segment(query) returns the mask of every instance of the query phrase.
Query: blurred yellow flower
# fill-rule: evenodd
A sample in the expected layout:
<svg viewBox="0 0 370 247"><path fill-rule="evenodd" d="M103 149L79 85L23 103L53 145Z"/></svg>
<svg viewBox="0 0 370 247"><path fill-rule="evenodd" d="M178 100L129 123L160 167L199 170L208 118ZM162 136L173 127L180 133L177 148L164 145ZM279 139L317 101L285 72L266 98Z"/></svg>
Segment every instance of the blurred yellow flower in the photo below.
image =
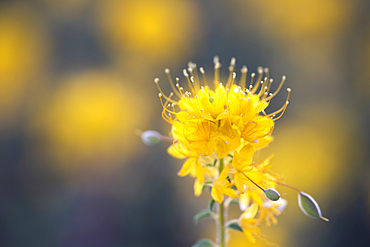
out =
<svg viewBox="0 0 370 247"><path fill-rule="evenodd" d="M115 75L108 72L90 71L75 75L65 80L62 86L58 90L44 113L43 122L44 130L47 140L51 145L52 151L63 165L70 167L77 164L81 165L85 161L100 161L108 162L127 155L133 150L135 142L131 141L135 139L134 129L138 122L142 120L145 109L142 109L134 92L129 91Z"/></svg>
<svg viewBox="0 0 370 247"><path fill-rule="evenodd" d="M167 57L177 57L188 53L199 28L198 15L198 9L196 1L188 0L166 0L162 1L142 0L127 0L123 1L117 0L104 0L99 7L103 36L106 40L108 46L113 46L113 50L117 50L129 54L133 54L140 57L151 57L157 60Z"/></svg>
<svg viewBox="0 0 370 247"><path fill-rule="evenodd" d="M241 1L241 3L251 9L250 14L255 17L254 20L262 25L262 32L264 30L285 41L295 41L299 40L303 41L307 39L327 37L335 34L339 31L348 26L350 22L350 16L351 6L350 2L342 0L302 0L298 1L294 0L283 0L279 1L271 0L263 0L259 1ZM241 18L250 18L250 15L246 15L243 11Z"/></svg>
<svg viewBox="0 0 370 247"><path fill-rule="evenodd" d="M0 10L0 116L1 114L0 126L8 125L10 120L21 103L26 91L31 89L40 83L40 73L45 61L45 57L47 50L47 46L44 34L34 13L21 4L16 4L8 5L2 4Z"/></svg>

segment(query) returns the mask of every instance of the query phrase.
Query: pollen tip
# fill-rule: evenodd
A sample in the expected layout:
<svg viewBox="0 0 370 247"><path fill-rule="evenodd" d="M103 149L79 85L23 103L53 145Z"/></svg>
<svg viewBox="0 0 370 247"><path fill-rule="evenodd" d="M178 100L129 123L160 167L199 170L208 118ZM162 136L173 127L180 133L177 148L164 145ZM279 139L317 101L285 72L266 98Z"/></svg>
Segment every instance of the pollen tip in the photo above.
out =
<svg viewBox="0 0 370 247"><path fill-rule="evenodd" d="M255 73L251 73L251 77L254 77L255 75Z"/></svg>
<svg viewBox="0 0 370 247"><path fill-rule="evenodd" d="M273 78L271 78L270 81L270 83L273 83Z"/></svg>
<svg viewBox="0 0 370 247"><path fill-rule="evenodd" d="M265 67L267 68L264 68L264 72L267 73L269 72L269 68Z"/></svg>
<svg viewBox="0 0 370 247"><path fill-rule="evenodd" d="M241 67L241 72L244 73L245 73L249 70L248 69L244 64L242 68Z"/></svg>
<svg viewBox="0 0 370 247"><path fill-rule="evenodd" d="M158 93L158 96L161 97L162 97L162 93Z"/></svg>
<svg viewBox="0 0 370 247"><path fill-rule="evenodd" d="M292 91L291 88L287 88L287 91L290 92Z"/></svg>
<svg viewBox="0 0 370 247"><path fill-rule="evenodd" d="M159 78L155 78L154 81L156 84L159 82Z"/></svg>
<svg viewBox="0 0 370 247"><path fill-rule="evenodd" d="M199 69L202 74L206 73L205 72L203 67L200 67Z"/></svg>
<svg viewBox="0 0 370 247"><path fill-rule="evenodd" d="M219 62L219 56L215 55L217 56L214 56L213 62L215 63L213 64L218 64Z"/></svg>
<svg viewBox="0 0 370 247"><path fill-rule="evenodd" d="M165 68L164 72L167 74L171 73L170 72L169 68Z"/></svg>
<svg viewBox="0 0 370 247"><path fill-rule="evenodd" d="M188 77L188 74L185 68L183 71L183 75L186 77Z"/></svg>
<svg viewBox="0 0 370 247"><path fill-rule="evenodd" d="M258 72L259 73L261 73L259 74L263 73L263 67L260 66L257 68Z"/></svg>
<svg viewBox="0 0 370 247"><path fill-rule="evenodd" d="M237 78L236 77L236 72L233 72L233 79Z"/></svg>
<svg viewBox="0 0 370 247"><path fill-rule="evenodd" d="M286 78L285 74L284 76L283 74L282 79L285 80Z"/></svg>
<svg viewBox="0 0 370 247"><path fill-rule="evenodd" d="M289 103L289 101L286 101L287 106Z"/></svg>
<svg viewBox="0 0 370 247"><path fill-rule="evenodd" d="M235 66L236 60L236 59L237 58L233 57L232 56L230 64L231 66Z"/></svg>

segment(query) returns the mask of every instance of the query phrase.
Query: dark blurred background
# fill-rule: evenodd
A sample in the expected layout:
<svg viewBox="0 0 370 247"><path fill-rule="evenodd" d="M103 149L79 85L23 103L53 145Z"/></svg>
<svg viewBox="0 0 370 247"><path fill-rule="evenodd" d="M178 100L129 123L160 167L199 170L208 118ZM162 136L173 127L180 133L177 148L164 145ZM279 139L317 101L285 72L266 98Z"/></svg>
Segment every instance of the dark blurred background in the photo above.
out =
<svg viewBox="0 0 370 247"><path fill-rule="evenodd" d="M274 172L286 175L287 182L314 196L319 203L324 215L330 219L329 223L309 219L299 211L296 192L279 188L290 202L278 225L262 229L269 240L282 246L368 246L370 241L369 101L370 97L370 2L366 0L258 0L211 0L1 0L0 5L0 246L12 247L81 246L103 247L190 246L201 237L214 237L214 223L209 218L194 226L192 219L194 214L207 206L210 195L206 191L199 199L193 196L193 179L176 177L182 161L171 158L166 152L166 142L154 147L146 147L135 134L135 130L155 129L167 135L171 127L160 117L161 109L153 79L158 76L165 91L170 91L163 69L169 66L173 76L180 76L190 60L205 68L211 81L213 55L220 55L223 77L227 76L230 57L236 57L238 71L244 63L252 73L259 66L268 66L275 81L287 74L286 87L292 87L290 104L283 118L277 121L274 133L275 141L259 155L264 158L273 153ZM231 232L230 247L250 246L241 232ZM283 92L272 101L268 113L284 104L287 93ZM239 217L237 206L232 206L230 216ZM254 246L268 246L262 239Z"/></svg>

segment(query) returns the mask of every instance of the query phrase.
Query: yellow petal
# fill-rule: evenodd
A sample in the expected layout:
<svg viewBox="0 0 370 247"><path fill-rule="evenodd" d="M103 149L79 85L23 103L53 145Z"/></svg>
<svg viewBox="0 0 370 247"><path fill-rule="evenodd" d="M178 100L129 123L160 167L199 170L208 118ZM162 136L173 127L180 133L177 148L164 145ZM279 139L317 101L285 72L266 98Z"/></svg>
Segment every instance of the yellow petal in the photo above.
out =
<svg viewBox="0 0 370 247"><path fill-rule="evenodd" d="M187 159L185 163L183 165L181 169L178 173L178 176L183 177L189 174L192 168L194 167L197 160L196 158L190 158L188 159Z"/></svg>
<svg viewBox="0 0 370 247"><path fill-rule="evenodd" d="M250 201L250 198L249 193L243 193L245 194L241 194L239 198L239 206L242 211L245 211L249 205Z"/></svg>
<svg viewBox="0 0 370 247"><path fill-rule="evenodd" d="M203 183L205 178L204 176L204 172L202 167L201 164L198 159L197 158L195 162L196 176L198 181L199 179L199 183Z"/></svg>
<svg viewBox="0 0 370 247"><path fill-rule="evenodd" d="M251 164L253 160L254 153L254 149L253 145L249 144L247 144L241 149L240 153L242 161L242 163Z"/></svg>
<svg viewBox="0 0 370 247"><path fill-rule="evenodd" d="M244 183L242 179L240 174L238 173L237 172L234 176L234 181L237 188L240 193L243 194L244 192Z"/></svg>
<svg viewBox="0 0 370 247"><path fill-rule="evenodd" d="M167 150L168 153L172 156L176 158L177 158L181 159L186 158L186 157L183 152L182 153L178 147L175 146L177 145L171 145Z"/></svg>
<svg viewBox="0 0 370 247"><path fill-rule="evenodd" d="M224 198L224 195L213 186L211 191L211 195L214 200L219 203L222 203Z"/></svg>
<svg viewBox="0 0 370 247"><path fill-rule="evenodd" d="M258 205L255 203L254 203L249 207L248 207L240 217L241 217L241 223L242 225L243 221L254 218L257 213L258 209Z"/></svg>
<svg viewBox="0 0 370 247"><path fill-rule="evenodd" d="M229 164L225 166L220 175L218 179L219 180L226 179L226 178L228 175L230 169L230 165Z"/></svg>
<svg viewBox="0 0 370 247"><path fill-rule="evenodd" d="M195 179L194 186L194 195L196 196L200 196L202 192L203 187L203 183L200 183L198 179Z"/></svg>
<svg viewBox="0 0 370 247"><path fill-rule="evenodd" d="M219 158L223 158L227 156L228 155L231 148L229 144L228 146L228 142L227 144L223 139L219 138L218 137L216 144L217 142L216 147L216 151L217 155Z"/></svg>

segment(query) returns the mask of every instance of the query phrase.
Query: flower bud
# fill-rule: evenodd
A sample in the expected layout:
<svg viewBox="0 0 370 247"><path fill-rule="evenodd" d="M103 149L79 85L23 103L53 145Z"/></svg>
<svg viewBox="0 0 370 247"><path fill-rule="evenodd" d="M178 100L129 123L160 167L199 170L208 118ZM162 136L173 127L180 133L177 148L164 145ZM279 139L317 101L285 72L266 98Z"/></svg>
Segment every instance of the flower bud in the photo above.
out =
<svg viewBox="0 0 370 247"><path fill-rule="evenodd" d="M161 142L162 135L156 131L150 130L146 130L148 131L144 131L141 135L141 139L145 145L152 146L157 144Z"/></svg>
<svg viewBox="0 0 370 247"><path fill-rule="evenodd" d="M273 201L276 201L280 199L280 194L275 189L271 188L269 189L268 189L264 191L267 198Z"/></svg>

